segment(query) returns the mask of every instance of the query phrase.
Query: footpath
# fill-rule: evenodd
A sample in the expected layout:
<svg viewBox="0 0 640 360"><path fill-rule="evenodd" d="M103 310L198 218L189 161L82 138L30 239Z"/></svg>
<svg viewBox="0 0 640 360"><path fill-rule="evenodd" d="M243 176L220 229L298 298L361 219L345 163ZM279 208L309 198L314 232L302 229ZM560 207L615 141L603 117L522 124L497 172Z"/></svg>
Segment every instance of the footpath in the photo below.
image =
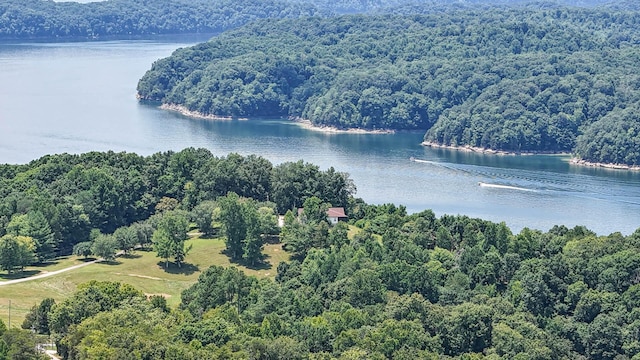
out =
<svg viewBox="0 0 640 360"><path fill-rule="evenodd" d="M19 279L4 281L0 282L0 286L9 285L24 282L36 280L52 276L72 270L93 264L97 262L102 261L102 259L97 259L92 261L76 265L70 267L55 271L42 273L34 276Z"/></svg>

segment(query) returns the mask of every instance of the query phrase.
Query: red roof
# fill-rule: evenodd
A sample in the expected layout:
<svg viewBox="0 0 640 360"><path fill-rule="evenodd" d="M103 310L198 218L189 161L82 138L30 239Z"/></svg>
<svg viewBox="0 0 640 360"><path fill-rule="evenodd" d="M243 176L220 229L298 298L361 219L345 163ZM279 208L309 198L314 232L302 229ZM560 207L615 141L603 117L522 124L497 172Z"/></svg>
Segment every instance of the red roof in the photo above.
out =
<svg viewBox="0 0 640 360"><path fill-rule="evenodd" d="M342 218L346 218L347 216L345 215L344 208L340 207L332 207L327 210L327 216L330 217Z"/></svg>
<svg viewBox="0 0 640 360"><path fill-rule="evenodd" d="M343 207L332 207L327 210L327 217L346 218L347 218ZM298 216L302 216L304 208L298 208Z"/></svg>

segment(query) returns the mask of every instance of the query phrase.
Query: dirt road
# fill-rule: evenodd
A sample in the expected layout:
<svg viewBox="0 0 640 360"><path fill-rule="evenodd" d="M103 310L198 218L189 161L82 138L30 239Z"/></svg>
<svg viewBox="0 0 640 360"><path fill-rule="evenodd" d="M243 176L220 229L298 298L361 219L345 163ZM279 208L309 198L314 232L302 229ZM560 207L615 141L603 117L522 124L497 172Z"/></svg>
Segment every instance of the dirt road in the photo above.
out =
<svg viewBox="0 0 640 360"><path fill-rule="evenodd" d="M76 265L56 271L48 272L25 278L11 280L0 282L0 286L8 285L40 279L56 275L65 272L86 266L93 264L97 262L102 261L102 259L98 259L92 261Z"/></svg>

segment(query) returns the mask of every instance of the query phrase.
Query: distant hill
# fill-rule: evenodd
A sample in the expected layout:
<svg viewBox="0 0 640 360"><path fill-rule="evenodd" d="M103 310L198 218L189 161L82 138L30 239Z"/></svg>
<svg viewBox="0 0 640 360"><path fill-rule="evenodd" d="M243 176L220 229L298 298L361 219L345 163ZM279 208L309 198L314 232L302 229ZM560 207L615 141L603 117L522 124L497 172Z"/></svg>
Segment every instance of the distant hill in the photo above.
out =
<svg viewBox="0 0 640 360"><path fill-rule="evenodd" d="M261 18L283 18L318 15L317 9L311 5L290 3L278 0L223 0L219 1L199 0L114 0L82 4L74 2L56 2L48 0L5 0L0 3L0 39L33 38L100 38L110 36L131 36L161 34L204 33L213 33L236 27Z"/></svg>
<svg viewBox="0 0 640 360"><path fill-rule="evenodd" d="M77 38L98 39L106 37L139 36L160 34L210 33L231 29L259 19L270 18L297 18L307 16L329 16L360 13L420 13L492 5L523 5L531 2L518 0L365 0L268 0L153 0L66 1L36 0L5 0L0 3L0 39L23 39L27 38L52 39ZM557 6L561 5L588 6L607 4L624 9L639 9L633 1L619 2L610 2L598 0L557 0L532 3L536 6Z"/></svg>

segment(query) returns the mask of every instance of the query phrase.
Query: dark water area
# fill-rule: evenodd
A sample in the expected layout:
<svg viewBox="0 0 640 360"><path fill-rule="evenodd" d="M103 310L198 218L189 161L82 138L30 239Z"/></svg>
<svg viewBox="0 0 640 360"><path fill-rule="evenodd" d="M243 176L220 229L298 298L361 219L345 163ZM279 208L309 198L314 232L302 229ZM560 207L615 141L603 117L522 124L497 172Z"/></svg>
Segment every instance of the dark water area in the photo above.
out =
<svg viewBox="0 0 640 360"><path fill-rule="evenodd" d="M155 60L167 56L176 49L206 39L181 37L150 40L52 43L0 43L0 163L25 163L46 154L112 150L134 152L144 155L189 147L205 147L220 157L232 152L261 155L275 163L302 159L326 169L331 166L352 176L358 190L356 195L371 203L392 203L405 205L411 213L431 208L436 214L460 214L506 223L516 233L526 226L545 231L557 224L569 226L584 225L601 235L617 231L628 235L640 227L640 172L581 167L569 164L569 156L538 155L532 156L499 156L420 147L423 132L388 134L328 134L307 130L283 119L261 119L222 121L194 119L159 109L156 105L139 103L134 96L137 81Z"/></svg>

